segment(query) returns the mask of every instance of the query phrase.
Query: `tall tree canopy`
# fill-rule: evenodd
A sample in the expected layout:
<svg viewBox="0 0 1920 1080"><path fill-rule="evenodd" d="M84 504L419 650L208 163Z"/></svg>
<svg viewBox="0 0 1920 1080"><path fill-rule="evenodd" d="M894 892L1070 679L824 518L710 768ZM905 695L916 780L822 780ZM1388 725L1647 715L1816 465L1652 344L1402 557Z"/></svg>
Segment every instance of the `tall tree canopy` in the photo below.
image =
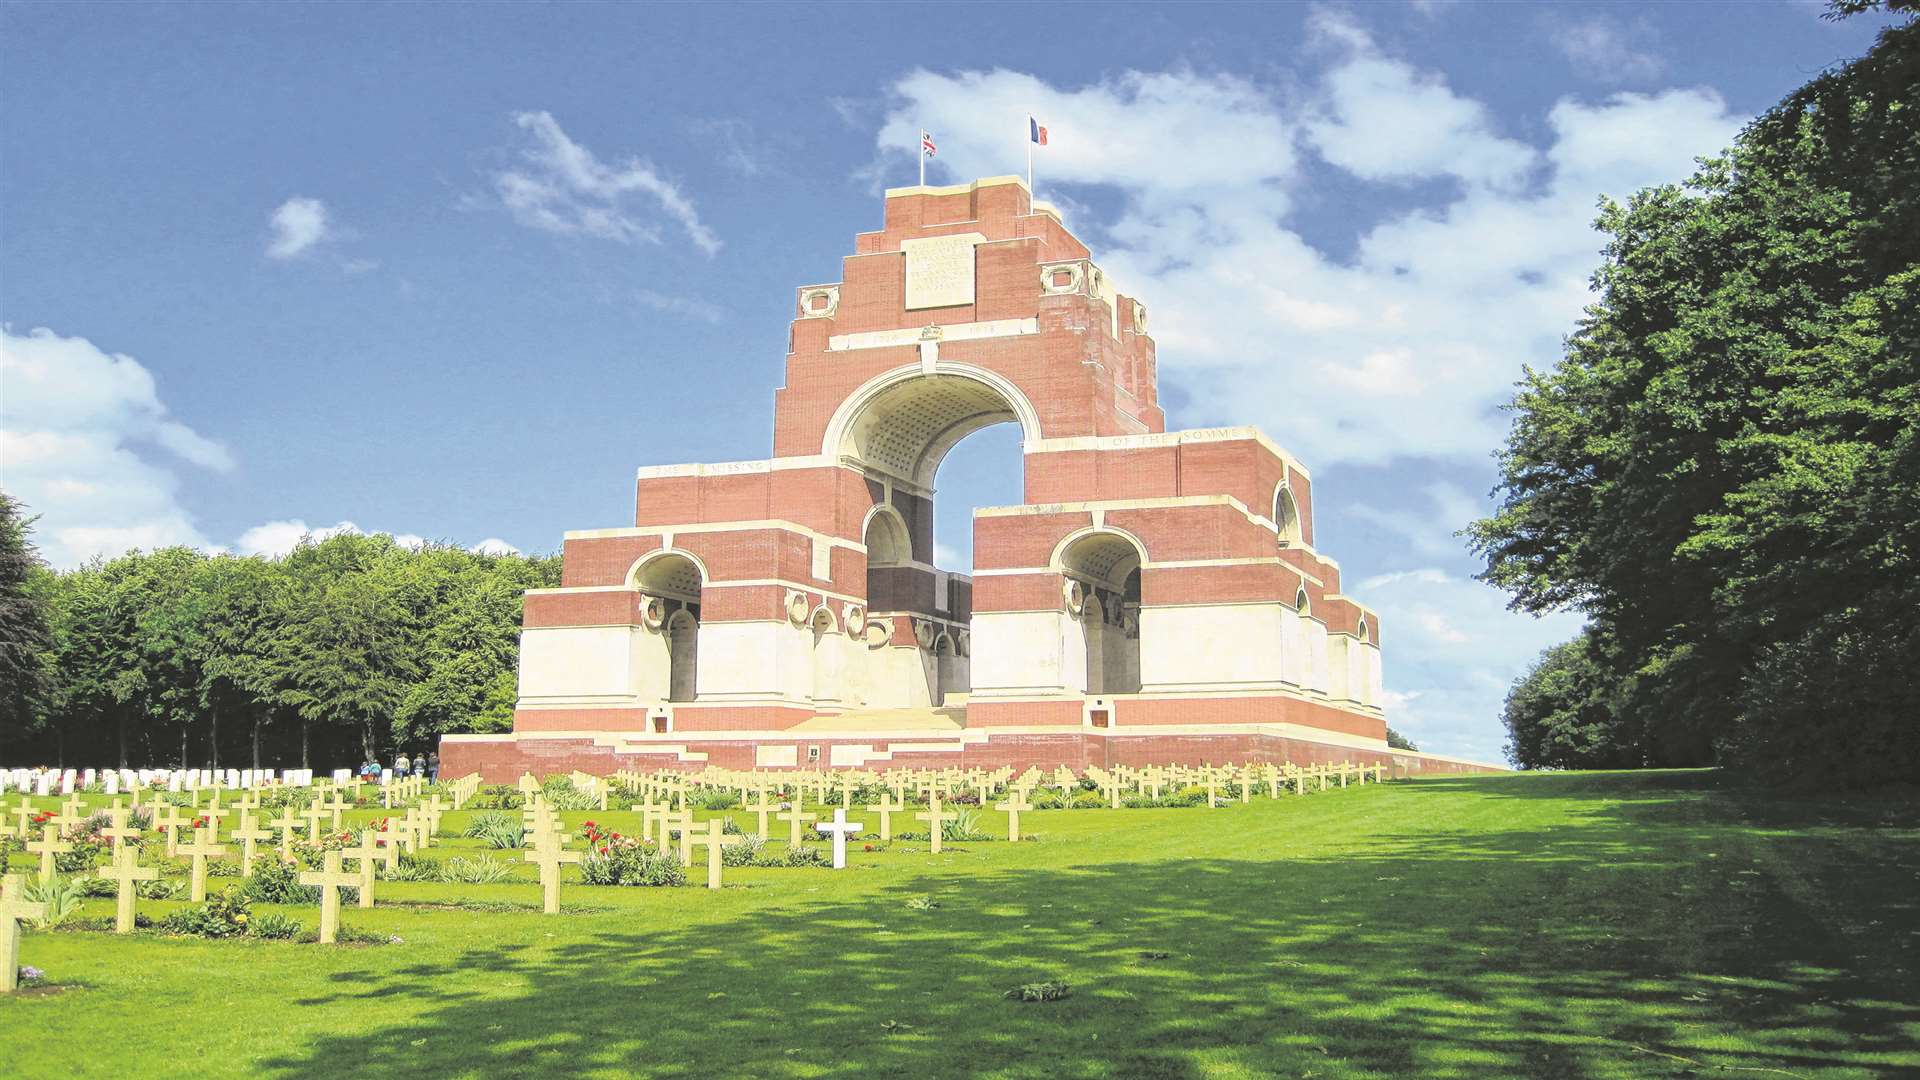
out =
<svg viewBox="0 0 1920 1080"><path fill-rule="evenodd" d="M1725 157L1704 162L1689 183L1641 191L1624 206L1605 202L1598 225L1612 237L1594 282L1598 295L1552 372L1528 371L1513 406L1517 417L1501 459L1501 507L1471 530L1488 580L1510 591L1519 610L1584 609L1605 647L1549 656L1545 669L1565 673L1593 663L1605 676L1611 709L1641 717L1636 752L1649 763L1736 762L1784 783L1865 782L1912 774L1920 761L1920 419L1920 24L1887 28L1867 56L1814 80L1748 126Z"/></svg>
<svg viewBox="0 0 1920 1080"><path fill-rule="evenodd" d="M0 725L0 760L6 763L288 765L353 761L430 748L441 734L510 727L522 593L558 584L558 558L483 555L451 546L399 547L389 537L345 535L304 542L285 558L236 557L172 548L103 560L57 575L27 555L18 588L8 576L5 526L15 517L0 516L0 636L20 646L0 648L0 660L44 675L22 708L23 722ZM26 619L37 611L38 634Z"/></svg>
<svg viewBox="0 0 1920 1080"><path fill-rule="evenodd" d="M48 618L44 583L37 580L45 569L30 539L31 520L24 517L19 501L0 491L0 730L24 731L39 722L51 688L49 664L53 640Z"/></svg>

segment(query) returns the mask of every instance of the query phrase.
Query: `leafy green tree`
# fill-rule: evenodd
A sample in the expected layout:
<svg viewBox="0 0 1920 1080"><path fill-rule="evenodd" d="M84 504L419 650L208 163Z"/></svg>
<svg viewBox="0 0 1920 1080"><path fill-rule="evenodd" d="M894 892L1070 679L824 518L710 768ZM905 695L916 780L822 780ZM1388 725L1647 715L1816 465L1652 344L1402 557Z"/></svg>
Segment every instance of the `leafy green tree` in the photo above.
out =
<svg viewBox="0 0 1920 1080"><path fill-rule="evenodd" d="M1605 644L1591 629L1579 637L1546 650L1510 690L1504 703L1503 720L1508 730L1507 757L1520 768L1602 769L1639 767L1649 763L1647 733L1614 706L1616 680L1604 657Z"/></svg>
<svg viewBox="0 0 1920 1080"><path fill-rule="evenodd" d="M1412 751L1417 751L1418 747L1408 737L1389 726L1386 732L1386 741L1390 748Z"/></svg>
<svg viewBox="0 0 1920 1080"><path fill-rule="evenodd" d="M23 734L39 727L49 697L55 692L55 679L51 663L55 637L49 624L47 589L44 565L30 539L32 520L23 516L21 503L0 491L0 732Z"/></svg>
<svg viewBox="0 0 1920 1080"><path fill-rule="evenodd" d="M1920 667L1920 25L1887 28L1867 56L1814 80L1754 122L1724 157L1706 162L1686 185L1647 189L1623 205L1603 203L1599 226L1612 237L1594 282L1599 294L1552 372L1529 371L1514 403L1515 423L1501 458L1500 509L1471 530L1488 580L1512 592L1514 608L1535 612L1570 607L1588 612L1606 647L1586 652L1610 684L1613 709L1646 718L1638 747L1645 760L1672 765L1719 758L1780 782L1850 784L1911 776L1920 762L1920 697L1914 678Z"/></svg>
<svg viewBox="0 0 1920 1080"><path fill-rule="evenodd" d="M379 734L389 725L419 667L415 614L409 602L418 598L405 579L402 552L388 537L339 535L317 543L304 543L286 559L295 594L289 621L274 652L281 669L281 702L293 708L304 722L358 731L362 753L371 760L380 756ZM303 733L303 763L307 743Z"/></svg>

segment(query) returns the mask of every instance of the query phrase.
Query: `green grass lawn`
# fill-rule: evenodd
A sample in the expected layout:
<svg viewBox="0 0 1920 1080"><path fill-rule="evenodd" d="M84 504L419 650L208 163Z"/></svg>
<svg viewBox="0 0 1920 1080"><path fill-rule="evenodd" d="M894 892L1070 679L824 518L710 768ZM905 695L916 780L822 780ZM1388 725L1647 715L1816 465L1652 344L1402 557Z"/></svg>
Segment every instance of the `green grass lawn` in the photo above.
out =
<svg viewBox="0 0 1920 1080"><path fill-rule="evenodd" d="M375 911L345 910L346 924L402 937L403 944L354 947L27 931L20 962L45 969L54 986L0 1000L0 1077L502 1076L1248 1076L1599 1077L1920 1075L1920 798L1777 800L1724 788L1712 772L1434 778L1209 809L1049 811L1022 815L1037 842L952 844L938 857L916 843L854 856L851 870L728 869L725 890L673 889L566 887L561 916L541 916L533 882L480 886L382 883ZM1066 1000L1022 1004L1003 992L1037 980L1071 984ZM636 814L567 814L631 831ZM484 912L448 906L478 899L518 905ZM454 841L432 854L474 854L474 841ZM111 915L111 900L90 900L85 915ZM285 908L312 927L315 910ZM154 916L179 905L142 902Z"/></svg>

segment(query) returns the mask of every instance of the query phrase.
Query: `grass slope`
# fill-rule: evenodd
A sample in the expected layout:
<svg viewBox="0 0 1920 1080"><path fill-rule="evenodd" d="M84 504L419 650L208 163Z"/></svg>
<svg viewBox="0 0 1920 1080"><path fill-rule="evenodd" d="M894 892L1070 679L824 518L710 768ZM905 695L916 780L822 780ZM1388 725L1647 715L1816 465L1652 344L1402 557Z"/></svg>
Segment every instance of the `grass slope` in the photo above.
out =
<svg viewBox="0 0 1920 1080"><path fill-rule="evenodd" d="M388 901L538 900L531 885L383 884L374 912L345 911L347 923L404 937L405 944L366 948L28 931L21 957L67 988L0 1000L0 1076L652 1076L1333 1077L1654 1077L1703 1075L1857 1077L1920 1074L1920 839L1913 797L1771 802L1722 787L1711 772L1438 778L1222 809L1054 811L1024 817L1039 842L955 844L937 858L915 844L855 857L853 870L730 869L725 891L567 887L563 916L386 905ZM1019 984L1052 980L1072 984L1066 1000L1023 1004L1001 996ZM570 814L627 827L633 814Z"/></svg>

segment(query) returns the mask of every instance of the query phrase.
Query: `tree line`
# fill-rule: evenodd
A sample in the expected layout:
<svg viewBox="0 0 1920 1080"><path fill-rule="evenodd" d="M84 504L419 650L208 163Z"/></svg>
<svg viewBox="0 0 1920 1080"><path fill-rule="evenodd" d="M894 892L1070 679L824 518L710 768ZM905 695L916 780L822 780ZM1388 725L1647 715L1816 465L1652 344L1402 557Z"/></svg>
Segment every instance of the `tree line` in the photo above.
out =
<svg viewBox="0 0 1920 1080"><path fill-rule="evenodd" d="M522 593L559 584L559 557L481 554L451 545L400 546L386 535L340 535L304 541L285 557L235 556L175 547L92 561L72 571L53 572L37 557L22 506L0 492L0 763L140 766L166 764L256 767L328 766L433 747L441 734L511 729Z"/></svg>
<svg viewBox="0 0 1920 1080"><path fill-rule="evenodd" d="M1501 457L1497 512L1469 529L1489 581L1511 592L1517 610L1579 609L1591 620L1583 635L1546 652L1506 699L1510 757L1529 768L1729 764L1781 784L1849 786L1912 778L1920 767L1920 220L1920 23L1886 28L1866 56L1815 78L1748 126L1725 155L1702 162L1689 182L1643 190L1623 205L1603 201L1598 226L1611 236L1594 283L1598 295L1551 371L1528 371L1512 404L1515 421ZM1835 12L1878 7L1863 0Z"/></svg>

